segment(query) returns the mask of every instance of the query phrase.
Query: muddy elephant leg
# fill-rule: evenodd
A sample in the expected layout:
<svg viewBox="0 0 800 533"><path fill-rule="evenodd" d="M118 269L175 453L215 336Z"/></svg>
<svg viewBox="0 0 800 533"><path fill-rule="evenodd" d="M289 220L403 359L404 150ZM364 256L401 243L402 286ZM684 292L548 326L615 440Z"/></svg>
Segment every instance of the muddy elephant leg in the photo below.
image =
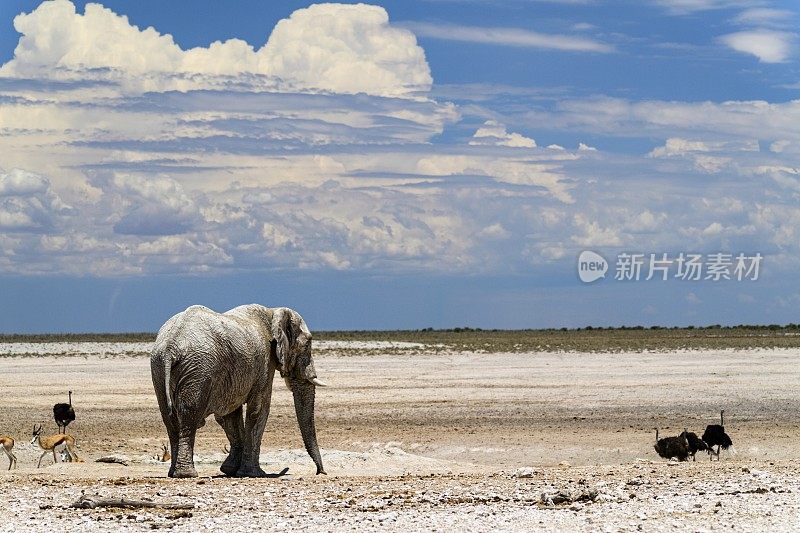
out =
<svg viewBox="0 0 800 533"><path fill-rule="evenodd" d="M263 406L259 409L254 409L248 404L244 430L244 444L241 464L236 474L237 477L263 477L267 475L259 465L260 447L264 429L269 415L269 405Z"/></svg>
<svg viewBox="0 0 800 533"><path fill-rule="evenodd" d="M242 455L244 444L244 434L243 411L242 406L222 418L215 415L216 421L223 427L230 444L230 452L220 468L223 473L229 476L234 476L240 468L242 461Z"/></svg>
<svg viewBox="0 0 800 533"><path fill-rule="evenodd" d="M184 478L197 477L197 473L192 458L195 439L195 432L179 437L177 446L178 454L175 468L172 477L179 478Z"/></svg>
<svg viewBox="0 0 800 533"><path fill-rule="evenodd" d="M173 459L175 466L172 477L180 478L197 477L197 473L193 461L196 430L204 424L204 420L196 415L199 409L185 408L178 411L177 422L177 434L176 453Z"/></svg>
<svg viewBox="0 0 800 533"><path fill-rule="evenodd" d="M176 413L172 413L168 416L162 408L162 420L166 428L170 445L170 466L168 472L168 477L175 477L175 471L177 460L178 434Z"/></svg>
<svg viewBox="0 0 800 533"><path fill-rule="evenodd" d="M241 466L236 473L236 477L263 477L267 475L259 465L260 449L264 430L269 416L274 372L274 366L269 366L266 386L248 398L246 414L244 422L244 442Z"/></svg>

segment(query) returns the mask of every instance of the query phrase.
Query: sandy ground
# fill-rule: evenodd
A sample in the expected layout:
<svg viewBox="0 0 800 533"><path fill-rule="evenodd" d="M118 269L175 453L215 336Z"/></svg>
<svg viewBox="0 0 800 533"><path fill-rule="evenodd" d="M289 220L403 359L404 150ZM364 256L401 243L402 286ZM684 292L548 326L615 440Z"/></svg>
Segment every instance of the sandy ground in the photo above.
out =
<svg viewBox="0 0 800 533"><path fill-rule="evenodd" d="M436 529L618 531L704 530L793 531L800 529L800 415L798 350L769 350L609 354L424 354L415 345L413 354L342 356L334 349L321 350L315 357L318 372L331 386L317 393L317 429L328 476L313 476L313 464L302 449L289 392L278 381L261 455L267 471L291 470L280 479L238 480L218 477L225 436L212 418L199 432L196 452L200 480L165 480L166 466L154 460L165 437L151 387L148 358L109 348L85 356L3 357L0 361L0 433L15 436L19 469L0 473L0 521L13 530L47 530L53 523L101 530L168 528L190 531L203 526L249 531L255 526L280 528L432 530ZM719 464L699 455L696 463L667 463L653 451L654 427L659 426L663 435L679 433L684 426L701 434L706 424L717 422L720 407L726 409L726 426L734 441L737 453L723 453ZM70 388L78 418L69 428L86 463L54 464L48 454L39 470L34 467L40 451L29 443L33 423L43 423L53 434L52 404L65 399ZM108 497L125 497L194 504L192 511L68 508L83 492ZM93 462L108 454L127 459L128 466ZM80 346L50 353L82 353Z"/></svg>

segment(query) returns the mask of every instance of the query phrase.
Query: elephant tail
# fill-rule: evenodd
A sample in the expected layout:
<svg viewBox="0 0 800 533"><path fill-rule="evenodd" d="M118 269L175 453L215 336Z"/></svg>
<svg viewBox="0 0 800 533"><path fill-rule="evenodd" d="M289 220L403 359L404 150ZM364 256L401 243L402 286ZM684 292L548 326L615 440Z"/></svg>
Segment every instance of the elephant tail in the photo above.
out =
<svg viewBox="0 0 800 533"><path fill-rule="evenodd" d="M171 379L171 371L174 357L173 350L169 348L167 348L163 361L164 367L164 381L167 416L171 417L173 412L173 408L172 393L170 385Z"/></svg>

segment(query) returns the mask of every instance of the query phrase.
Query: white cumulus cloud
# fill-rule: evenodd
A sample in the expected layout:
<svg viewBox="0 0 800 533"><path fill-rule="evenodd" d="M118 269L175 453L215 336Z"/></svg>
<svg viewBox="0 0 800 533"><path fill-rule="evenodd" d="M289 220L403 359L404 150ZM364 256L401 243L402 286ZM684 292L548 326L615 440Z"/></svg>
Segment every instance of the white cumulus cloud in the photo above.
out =
<svg viewBox="0 0 800 533"><path fill-rule="evenodd" d="M480 145L501 146L531 148L536 147L536 143L534 139L529 138L517 133L511 133L507 132L506 127L494 120L488 120L475 133L469 143L471 145Z"/></svg>
<svg viewBox="0 0 800 533"><path fill-rule="evenodd" d="M0 68L0 76L57 79L110 79L131 91L204 88L224 83L212 78L251 75L250 82L272 88L399 96L430 89L432 80L423 50L417 45L415 36L408 30L391 26L385 8L367 5L318 4L299 10L277 24L266 44L257 50L243 40L233 39L187 50L181 49L169 34L163 34L151 27L142 30L122 16L99 4L87 4L82 15L69 0L54 0L43 3L30 13L17 15L13 27L23 35L15 49L14 58Z"/></svg>
<svg viewBox="0 0 800 533"><path fill-rule="evenodd" d="M719 41L735 51L756 56L762 63L780 63L786 61L791 55L794 41L796 36L792 33L762 29L737 32L721 36Z"/></svg>
<svg viewBox="0 0 800 533"><path fill-rule="evenodd" d="M106 186L106 193L113 195L109 202L118 212L112 217L114 233L136 235L168 235L185 233L199 222L199 211L194 203L187 195L181 185L174 180L164 177L148 177L122 174L114 176Z"/></svg>
<svg viewBox="0 0 800 533"><path fill-rule="evenodd" d="M656 147L649 153L647 157L660 158L684 158L693 161L695 168L702 172L711 174L719 172L731 163L732 159L730 156L739 152L759 152L759 145L757 140L734 141L713 141L691 140L679 138L668 138L664 146Z"/></svg>
<svg viewBox="0 0 800 533"><path fill-rule="evenodd" d="M396 96L415 91L428 91L432 80L423 50L417 45L415 36L410 31L390 26L387 12L383 7L368 5L318 4L294 12L290 17L278 22L265 47L258 52L266 73L292 81L303 87L318 88L351 93L361 92Z"/></svg>
<svg viewBox="0 0 800 533"><path fill-rule="evenodd" d="M13 169L8 172L0 172L0 231L5 232L9 231L36 232L47 232L54 228L61 219L75 214L75 209L64 203L60 197L51 189L49 180L39 175L20 169Z"/></svg>

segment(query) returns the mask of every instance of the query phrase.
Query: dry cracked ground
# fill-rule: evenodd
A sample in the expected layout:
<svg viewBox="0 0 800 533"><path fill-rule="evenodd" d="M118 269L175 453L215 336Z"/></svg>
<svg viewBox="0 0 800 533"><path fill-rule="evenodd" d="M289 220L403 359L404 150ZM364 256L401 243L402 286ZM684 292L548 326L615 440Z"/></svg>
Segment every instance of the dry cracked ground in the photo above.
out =
<svg viewBox="0 0 800 533"><path fill-rule="evenodd" d="M229 479L218 476L225 437L212 418L199 433L196 454L200 479L167 480L166 467L155 458L165 437L153 394L146 349L114 344L100 349L77 345L58 348L57 355L15 355L0 346L0 433L15 436L19 469L0 472L0 521L7 531L50 531L54 526L84 530L143 530L167 528L181 532L216 526L228 531L251 531L258 528L331 530L672 531L800 531L800 421L797 390L800 374L797 349L717 350L650 353L529 353L507 354L452 353L393 347L390 354L372 349L367 356L321 349L315 357L319 374L331 385L317 394L317 429L328 476L313 476L313 464L302 449L288 391L278 381L262 449L264 468L275 472L289 466L289 475L274 479ZM722 453L719 463L698 455L696 462L671 463L657 457L653 449L654 426L664 435L677 434L684 426L700 434L706 425L717 422L720 408L726 409L726 428L735 442L735 453ZM77 419L68 429L77 439L82 463L54 463L48 454L38 470L39 449L29 443L33 423L44 423L46 431L57 432L51 411L53 403L65 400L71 388ZM160 504L184 504L189 509L107 507L84 509L70 507L81 495L114 499L126 498ZM127 465L94 462L103 456L126 461Z"/></svg>

